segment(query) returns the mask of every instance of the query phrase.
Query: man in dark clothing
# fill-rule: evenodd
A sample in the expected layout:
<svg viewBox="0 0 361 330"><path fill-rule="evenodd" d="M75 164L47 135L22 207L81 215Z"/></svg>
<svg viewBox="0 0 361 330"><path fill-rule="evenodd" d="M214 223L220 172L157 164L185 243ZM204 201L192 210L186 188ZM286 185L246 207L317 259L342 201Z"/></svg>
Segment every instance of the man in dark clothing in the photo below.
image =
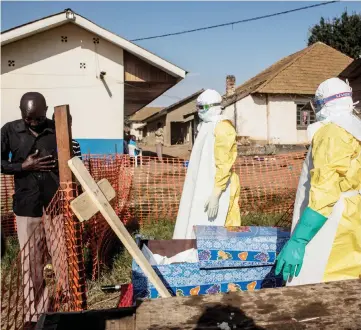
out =
<svg viewBox="0 0 361 330"><path fill-rule="evenodd" d="M13 198L13 210L16 216L18 238L21 250L25 249L22 253L23 278L25 303L27 307L26 320L30 324L26 326L33 326L39 313L46 311L47 307L47 290L43 285L43 273L44 257L47 258L41 236L41 223L44 210L50 203L59 186L59 179L57 161L57 148L54 122L46 118L47 106L43 95L36 92L30 92L23 95L20 102L20 107L22 119L7 123L1 129L1 173L14 175L15 191ZM9 158L11 152L11 161Z"/></svg>

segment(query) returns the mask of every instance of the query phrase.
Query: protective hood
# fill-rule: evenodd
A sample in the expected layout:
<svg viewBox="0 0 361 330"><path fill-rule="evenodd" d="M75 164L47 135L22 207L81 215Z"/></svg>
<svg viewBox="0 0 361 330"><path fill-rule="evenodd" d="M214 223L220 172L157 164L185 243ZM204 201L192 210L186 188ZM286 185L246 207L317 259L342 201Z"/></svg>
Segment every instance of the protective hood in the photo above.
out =
<svg viewBox="0 0 361 330"><path fill-rule="evenodd" d="M312 139L313 135L321 123L329 123L331 122L343 128L356 138L361 141L361 121L354 113L354 104L352 98L352 90L350 86L339 78L332 78L322 82L316 91L313 103L313 107L315 111L317 121L320 122L309 126L309 138Z"/></svg>
<svg viewBox="0 0 361 330"><path fill-rule="evenodd" d="M214 90L208 89L201 94L197 99L197 105L196 103L198 114L200 119L205 122L209 122L218 121L220 116L222 112L221 101L222 103L222 97L218 92Z"/></svg>

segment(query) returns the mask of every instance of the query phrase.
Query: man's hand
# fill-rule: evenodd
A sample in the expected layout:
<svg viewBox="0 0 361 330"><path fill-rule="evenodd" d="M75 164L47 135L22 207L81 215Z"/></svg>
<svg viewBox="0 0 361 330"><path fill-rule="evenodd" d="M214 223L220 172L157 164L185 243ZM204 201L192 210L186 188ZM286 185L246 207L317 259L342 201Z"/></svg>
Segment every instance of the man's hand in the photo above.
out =
<svg viewBox="0 0 361 330"><path fill-rule="evenodd" d="M28 156L24 162L22 164L22 170L27 171L49 171L53 170L56 166L55 161L52 155L47 156L39 158L39 152L37 149L36 152Z"/></svg>

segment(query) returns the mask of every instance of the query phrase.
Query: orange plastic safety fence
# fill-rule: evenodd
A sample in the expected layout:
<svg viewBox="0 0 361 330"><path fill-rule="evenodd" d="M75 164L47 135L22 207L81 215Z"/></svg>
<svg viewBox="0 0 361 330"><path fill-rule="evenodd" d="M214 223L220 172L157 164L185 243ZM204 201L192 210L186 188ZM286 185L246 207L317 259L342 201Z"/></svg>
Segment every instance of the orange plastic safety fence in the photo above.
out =
<svg viewBox="0 0 361 330"><path fill-rule="evenodd" d="M152 157L142 157L137 159L137 163L127 156L111 156L107 157L92 155L85 160L92 175L98 180L105 177L115 181L111 182L117 189L117 195L113 204L121 220L128 225L164 220L175 222L187 169L185 161L175 158L165 158L161 163ZM279 218L278 225L286 227L290 225L292 214L292 209L299 177L305 153L291 153L273 156L257 157L239 157L234 168L240 178L241 189L239 202L242 215L246 216L250 214L261 215L268 214L275 215ZM106 259L113 244L114 234L101 215L97 215L90 221L89 225L92 229L89 243L93 257L93 278L97 277L101 265Z"/></svg>
<svg viewBox="0 0 361 330"><path fill-rule="evenodd" d="M1 303L1 311L2 329L23 329L26 322L36 322L41 313L55 311L71 311L82 310L86 308L85 272L83 262L83 249L81 237L82 231L80 225L69 210L69 203L75 195L76 185L69 182L69 184L62 184L44 214L42 218L17 217L17 226L20 252L10 265L2 264Z"/></svg>
<svg viewBox="0 0 361 330"><path fill-rule="evenodd" d="M7 175L1 175L1 228L4 233L5 237L16 235L16 226L15 217L13 211L12 212L13 206L13 201L12 197L14 193L14 183L13 176Z"/></svg>
<svg viewBox="0 0 361 330"><path fill-rule="evenodd" d="M37 226L27 242L21 246L21 251L10 267L2 271L1 306L3 329L21 329L25 321L37 317L42 311L79 310L86 308L84 254L86 249L91 261L93 278L97 278L101 266L112 246L113 233L103 217L98 214L83 224L77 222L69 208L69 203L76 194L74 184L64 186L58 191L41 222ZM98 181L104 178L108 179L116 191L116 196L111 203L122 221L127 224L152 222L162 220L175 221L177 214L187 169L187 162L174 158L165 158L159 163L156 158L144 157L133 159L123 155L110 156L98 155L84 156L84 162L94 179ZM241 190L239 203L243 216L250 214L279 214L279 225L289 226L298 181L305 153L290 153L281 155L260 157L239 157L234 168L240 178ZM15 218L12 212L13 181L11 176L2 176L1 185L2 210L1 215L2 227L7 237L16 234ZM43 287L44 267L48 264L52 265L53 273L48 269L47 287Z"/></svg>

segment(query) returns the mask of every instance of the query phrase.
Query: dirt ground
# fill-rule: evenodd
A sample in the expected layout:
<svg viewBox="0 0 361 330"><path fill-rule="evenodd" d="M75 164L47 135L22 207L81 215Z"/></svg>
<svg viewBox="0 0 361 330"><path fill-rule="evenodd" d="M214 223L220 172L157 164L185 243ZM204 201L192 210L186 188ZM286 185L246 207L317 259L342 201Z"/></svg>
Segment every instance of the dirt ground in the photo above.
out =
<svg viewBox="0 0 361 330"><path fill-rule="evenodd" d="M163 149L163 153L164 157L171 158L189 159L191 151L191 149L190 145L177 145L173 146L164 146ZM144 157L145 156L156 156L156 147L151 145L145 145L139 144L140 148L142 148Z"/></svg>

